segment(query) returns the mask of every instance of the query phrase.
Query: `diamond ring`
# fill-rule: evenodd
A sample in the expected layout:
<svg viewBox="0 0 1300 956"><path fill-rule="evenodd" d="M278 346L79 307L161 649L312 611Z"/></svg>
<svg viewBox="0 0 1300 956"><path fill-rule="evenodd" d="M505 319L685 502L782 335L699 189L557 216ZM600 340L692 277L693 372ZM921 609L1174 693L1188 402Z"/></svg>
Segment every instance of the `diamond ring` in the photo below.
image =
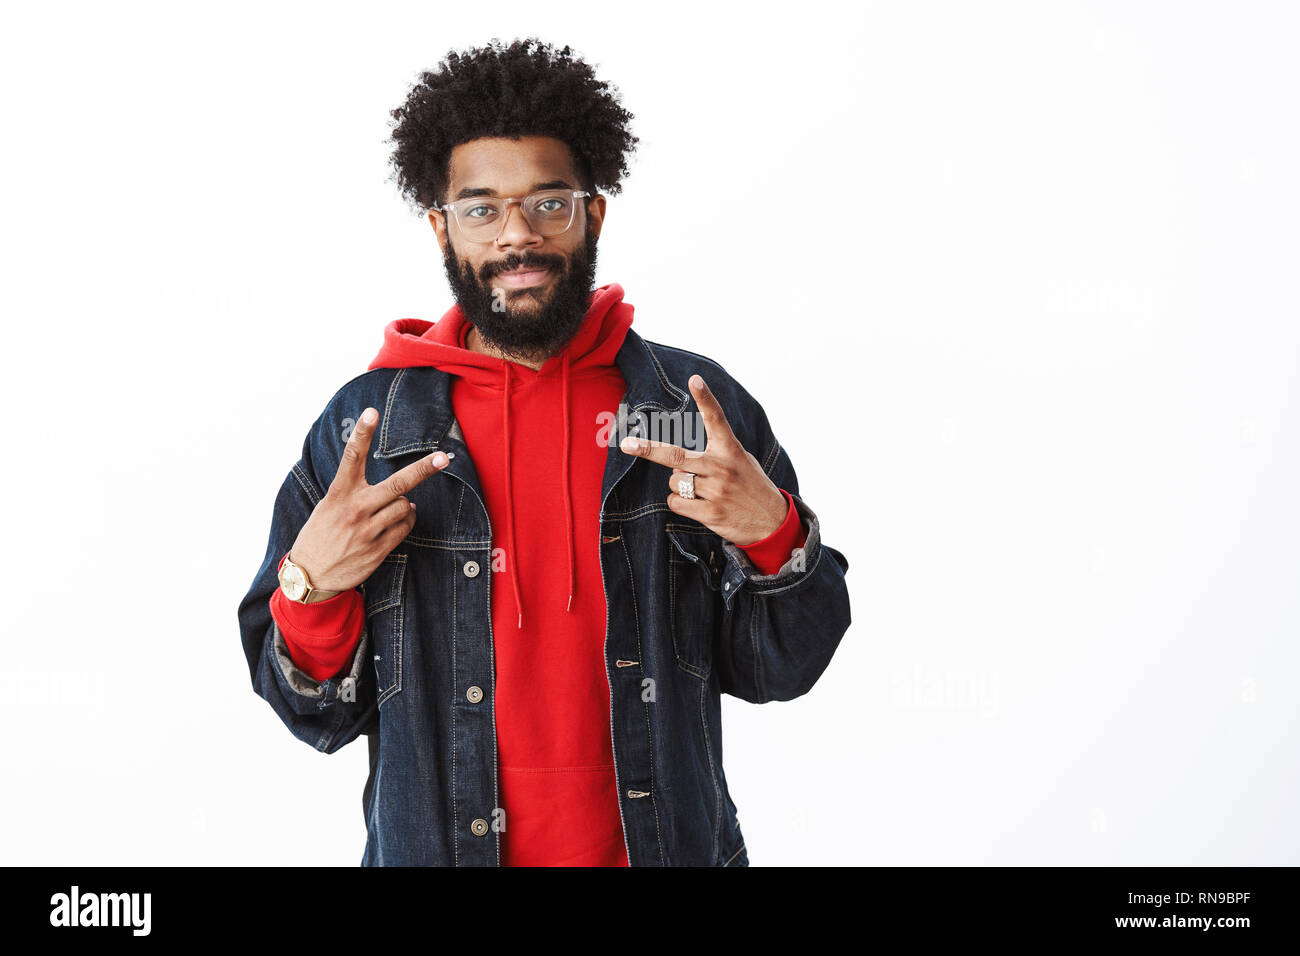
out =
<svg viewBox="0 0 1300 956"><path fill-rule="evenodd" d="M694 488L694 482L697 475L688 472L678 479L677 492L679 496L685 499L694 499L696 496Z"/></svg>

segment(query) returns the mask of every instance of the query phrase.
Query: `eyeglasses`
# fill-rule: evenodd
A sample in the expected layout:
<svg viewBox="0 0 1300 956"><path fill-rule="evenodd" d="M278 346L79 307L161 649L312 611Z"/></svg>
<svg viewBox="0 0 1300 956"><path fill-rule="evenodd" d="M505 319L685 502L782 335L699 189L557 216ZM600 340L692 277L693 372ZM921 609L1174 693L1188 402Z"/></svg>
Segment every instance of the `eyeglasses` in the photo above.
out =
<svg viewBox="0 0 1300 956"><path fill-rule="evenodd" d="M471 197L441 205L435 204L430 208L444 213L450 209L461 233L470 241L481 243L494 242L503 232L508 216L509 203L518 203L531 230L544 237L552 237L566 232L576 219L577 199L591 196L588 192L574 190L555 189L538 191L523 198Z"/></svg>

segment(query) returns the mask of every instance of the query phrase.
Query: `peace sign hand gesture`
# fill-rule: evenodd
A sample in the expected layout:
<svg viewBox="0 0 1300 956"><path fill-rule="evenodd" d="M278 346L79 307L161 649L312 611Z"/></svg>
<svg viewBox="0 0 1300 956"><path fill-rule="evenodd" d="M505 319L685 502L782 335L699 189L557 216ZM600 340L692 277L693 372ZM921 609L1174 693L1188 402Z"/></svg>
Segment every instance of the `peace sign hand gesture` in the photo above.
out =
<svg viewBox="0 0 1300 956"><path fill-rule="evenodd" d="M698 405L705 429L706 447L702 453L669 443L628 436L619 444L622 451L670 467L668 506L674 512L700 522L727 541L739 546L752 544L774 533L784 522L789 506L779 488L767 477L758 461L736 438L719 403L700 375L691 375L688 385ZM678 482L689 473L695 475L693 500L678 495Z"/></svg>
<svg viewBox="0 0 1300 956"><path fill-rule="evenodd" d="M373 408L364 409L346 444L338 470L325 496L317 503L290 551L290 559L305 570L314 587L336 593L356 587L370 576L388 554L408 536L415 524L415 505L405 495L424 480L447 467L449 455L439 450L406 466L373 486L366 482L365 463L379 413Z"/></svg>

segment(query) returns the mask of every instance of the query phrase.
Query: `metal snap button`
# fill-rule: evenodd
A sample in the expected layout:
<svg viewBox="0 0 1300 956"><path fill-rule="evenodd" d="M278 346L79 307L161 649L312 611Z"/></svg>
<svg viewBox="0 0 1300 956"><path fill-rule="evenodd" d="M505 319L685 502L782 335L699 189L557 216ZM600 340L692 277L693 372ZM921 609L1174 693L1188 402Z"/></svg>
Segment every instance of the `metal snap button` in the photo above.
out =
<svg viewBox="0 0 1300 956"><path fill-rule="evenodd" d="M483 697L483 692L481 688L477 686L472 686L467 689L466 696L469 702L473 703L477 703L481 701Z"/></svg>
<svg viewBox="0 0 1300 956"><path fill-rule="evenodd" d="M472 821L470 826L473 834L477 836L484 836L488 831L489 827L488 823L485 819L479 818Z"/></svg>
<svg viewBox="0 0 1300 956"><path fill-rule="evenodd" d="M472 578L477 576L480 571L480 566L475 560L467 560L463 567L464 574L468 577Z"/></svg>

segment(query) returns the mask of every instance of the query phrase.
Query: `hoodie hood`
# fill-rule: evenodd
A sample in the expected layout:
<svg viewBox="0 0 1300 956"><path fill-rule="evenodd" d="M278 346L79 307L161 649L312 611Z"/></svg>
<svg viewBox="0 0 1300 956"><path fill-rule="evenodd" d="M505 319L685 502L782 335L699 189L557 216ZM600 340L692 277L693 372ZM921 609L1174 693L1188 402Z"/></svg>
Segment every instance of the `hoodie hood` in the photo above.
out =
<svg viewBox="0 0 1300 956"><path fill-rule="evenodd" d="M633 307L623 301L624 289L615 282L594 289L583 322L569 343L559 352L547 359L539 370L504 359L472 351L464 345L471 326L457 302L436 323L411 317L394 320L385 327L382 347L367 369L432 366L458 377L474 388L501 392L501 452L506 481L505 507L508 532L507 552L520 629L523 619L519 566L515 543L513 484L511 480L511 393L532 384L537 378L558 377L561 381L559 414L563 424L564 443L562 484L567 528L569 592L565 610L572 610L576 579L570 464L572 429L570 418L570 380L600 374L612 366L632 323Z"/></svg>

